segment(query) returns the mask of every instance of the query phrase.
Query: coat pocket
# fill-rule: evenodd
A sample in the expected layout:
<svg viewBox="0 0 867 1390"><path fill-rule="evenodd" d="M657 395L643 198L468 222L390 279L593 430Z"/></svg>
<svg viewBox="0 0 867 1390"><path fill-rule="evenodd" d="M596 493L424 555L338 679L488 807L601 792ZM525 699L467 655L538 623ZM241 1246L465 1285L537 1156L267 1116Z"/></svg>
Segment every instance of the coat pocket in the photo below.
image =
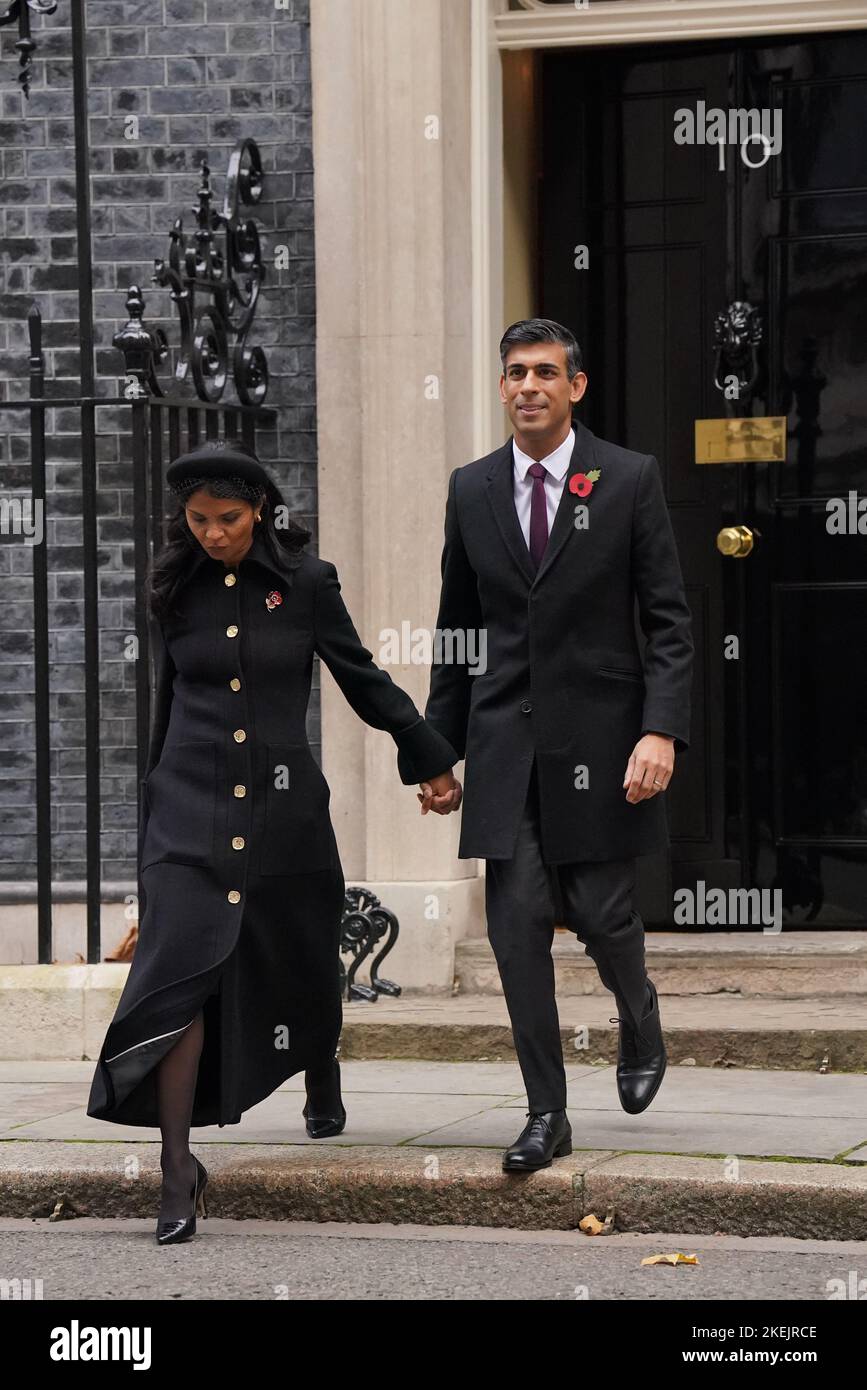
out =
<svg viewBox="0 0 867 1390"><path fill-rule="evenodd" d="M146 817L141 849L141 868L158 861L205 866L213 864L215 831L216 781L216 746L214 742L187 742L165 745L159 762L143 783Z"/></svg>
<svg viewBox="0 0 867 1390"><path fill-rule="evenodd" d="M266 749L265 778L265 819L259 858L259 871L263 876L288 875L312 872L328 868L331 863L333 841L329 814L330 788L308 745L268 745Z"/></svg>
<svg viewBox="0 0 867 1390"><path fill-rule="evenodd" d="M643 672L633 668L598 667L598 673L612 678L642 682L644 678Z"/></svg>

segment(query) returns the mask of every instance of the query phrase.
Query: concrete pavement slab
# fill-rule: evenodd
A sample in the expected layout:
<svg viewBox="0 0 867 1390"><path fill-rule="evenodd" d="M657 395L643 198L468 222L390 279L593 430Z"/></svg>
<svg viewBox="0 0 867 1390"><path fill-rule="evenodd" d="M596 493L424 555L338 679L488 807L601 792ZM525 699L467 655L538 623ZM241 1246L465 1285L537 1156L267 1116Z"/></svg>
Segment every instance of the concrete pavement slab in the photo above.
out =
<svg viewBox="0 0 867 1390"><path fill-rule="evenodd" d="M848 1154L864 1141L865 1121L852 1119L826 1120L807 1126L802 1118L717 1115L699 1112L691 1115L675 1115L649 1110L636 1117L625 1112L585 1109L573 1105L568 1111L576 1148L608 1148L630 1151L691 1154L734 1154L770 1157L784 1155L800 1158L832 1159ZM432 1127L410 1143L429 1146L506 1146L517 1136L527 1119L515 1107L503 1107L464 1117L436 1129Z"/></svg>
<svg viewBox="0 0 867 1390"><path fill-rule="evenodd" d="M698 1111L738 1115L803 1117L808 1120L850 1118L861 1119L867 1139L867 1076L774 1071L766 1072L744 1069L721 1070L670 1065L652 1106L653 1113L664 1111L689 1115ZM574 1102L600 1110L620 1110L613 1065L589 1069L580 1079L580 1092ZM524 1102L520 1097L505 1103L518 1107Z"/></svg>

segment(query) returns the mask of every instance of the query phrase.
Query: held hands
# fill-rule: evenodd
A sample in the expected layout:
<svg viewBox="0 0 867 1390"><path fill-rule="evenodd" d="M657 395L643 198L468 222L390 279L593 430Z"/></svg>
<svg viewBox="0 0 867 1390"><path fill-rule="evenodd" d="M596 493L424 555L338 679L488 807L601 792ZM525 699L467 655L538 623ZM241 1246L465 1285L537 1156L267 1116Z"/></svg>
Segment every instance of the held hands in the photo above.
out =
<svg viewBox="0 0 867 1390"><path fill-rule="evenodd" d="M649 798L665 790L673 774L674 764L674 740L670 736L652 733L647 733L639 740L629 758L623 785L627 787L626 800L632 804Z"/></svg>
<svg viewBox="0 0 867 1390"><path fill-rule="evenodd" d="M421 789L417 796L421 804L421 814L425 815L432 809L443 816L459 808L462 798L462 787L450 770L419 784Z"/></svg>

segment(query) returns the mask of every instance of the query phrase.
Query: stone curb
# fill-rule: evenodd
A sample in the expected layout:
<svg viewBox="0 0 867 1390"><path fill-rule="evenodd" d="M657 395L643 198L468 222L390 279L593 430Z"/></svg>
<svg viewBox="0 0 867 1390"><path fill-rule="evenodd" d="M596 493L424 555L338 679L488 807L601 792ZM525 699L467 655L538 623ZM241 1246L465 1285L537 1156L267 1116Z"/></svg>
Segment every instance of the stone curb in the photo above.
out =
<svg viewBox="0 0 867 1390"><path fill-rule="evenodd" d="M867 1240L867 1171L863 1165L619 1153L595 1150L578 1151L531 1176L503 1174L500 1149L351 1146L270 1145L198 1144L195 1149L209 1171L209 1214L229 1219L446 1224L523 1229L575 1229L583 1216L593 1213L602 1221L613 1204L617 1231L786 1236L831 1240ZM159 1144L7 1141L0 1144L0 1217L46 1218L61 1197L77 1216L157 1219L159 1178Z"/></svg>

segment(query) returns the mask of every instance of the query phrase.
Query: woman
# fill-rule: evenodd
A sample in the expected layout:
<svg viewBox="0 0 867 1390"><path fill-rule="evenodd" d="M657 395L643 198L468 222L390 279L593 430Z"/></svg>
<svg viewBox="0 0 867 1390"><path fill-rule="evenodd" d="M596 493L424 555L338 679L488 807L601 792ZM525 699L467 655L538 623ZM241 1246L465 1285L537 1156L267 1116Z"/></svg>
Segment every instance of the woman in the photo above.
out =
<svg viewBox="0 0 867 1390"><path fill-rule="evenodd" d="M461 789L450 773L457 753L419 714L411 699L371 660L346 611L334 565L304 552L311 531L288 520L282 495L251 450L236 440L209 442L175 461L165 479L179 502L150 578L147 613L155 668L155 701L139 818L140 935L127 981L100 1053L86 1113L116 1123L160 1127L163 1182L156 1240L165 1245L191 1238L204 1208L205 1169L189 1152L190 1125L231 1124L299 1070L305 1070L307 1132L314 1138L339 1133L345 1124L336 1051L342 1020L339 974L339 936L345 885L329 811L330 790L308 746L305 725L314 651L325 661L352 707L368 725L389 731L398 747L398 770L403 784L421 783L422 812L456 810Z"/></svg>

